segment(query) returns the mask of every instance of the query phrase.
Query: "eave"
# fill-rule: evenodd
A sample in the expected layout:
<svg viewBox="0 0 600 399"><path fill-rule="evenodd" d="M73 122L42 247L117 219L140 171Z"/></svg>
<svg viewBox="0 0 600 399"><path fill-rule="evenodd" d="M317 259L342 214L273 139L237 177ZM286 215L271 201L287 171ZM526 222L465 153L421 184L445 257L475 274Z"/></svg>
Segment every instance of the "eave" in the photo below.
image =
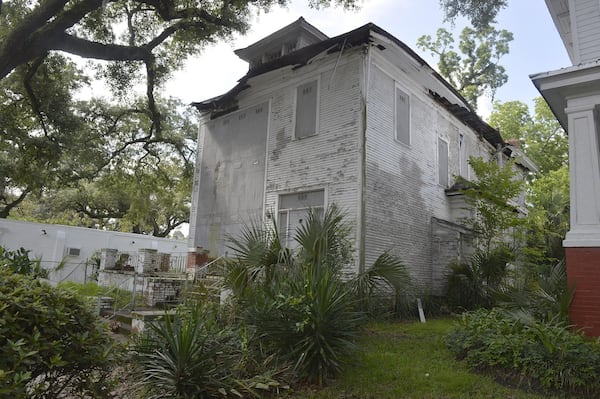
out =
<svg viewBox="0 0 600 399"><path fill-rule="evenodd" d="M567 99L572 98L581 97L591 95L600 94L600 61L596 61L557 70L530 75L530 78L548 104L559 122L565 131L568 131L568 118L565 110L567 106Z"/></svg>
<svg viewBox="0 0 600 399"><path fill-rule="evenodd" d="M455 96L461 101L463 106L474 112L462 95L408 46L389 33L371 22L370 23L356 29L338 36L299 49L270 62L261 65L252 69L244 76L239 81L232 89L222 95L198 102L193 102L192 105L202 112L220 113L235 106L235 97L241 92L250 86L248 82L251 78L278 69L291 66L296 69L303 66L316 56L324 52L331 53L339 51L343 48L347 48L373 43L372 33L380 34L399 47L411 57L420 65L425 68ZM386 49L382 45L381 50Z"/></svg>

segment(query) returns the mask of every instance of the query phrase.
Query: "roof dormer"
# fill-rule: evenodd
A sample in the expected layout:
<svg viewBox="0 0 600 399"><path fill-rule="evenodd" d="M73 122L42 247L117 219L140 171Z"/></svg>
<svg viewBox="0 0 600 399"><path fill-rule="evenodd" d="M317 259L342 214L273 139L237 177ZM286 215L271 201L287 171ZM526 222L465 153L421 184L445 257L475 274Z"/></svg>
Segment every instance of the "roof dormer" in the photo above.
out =
<svg viewBox="0 0 600 399"><path fill-rule="evenodd" d="M324 40L329 39L326 35L300 17L298 20L251 45L242 49L238 49L234 51L241 59L249 63L249 71L263 64L270 62L296 50Z"/></svg>

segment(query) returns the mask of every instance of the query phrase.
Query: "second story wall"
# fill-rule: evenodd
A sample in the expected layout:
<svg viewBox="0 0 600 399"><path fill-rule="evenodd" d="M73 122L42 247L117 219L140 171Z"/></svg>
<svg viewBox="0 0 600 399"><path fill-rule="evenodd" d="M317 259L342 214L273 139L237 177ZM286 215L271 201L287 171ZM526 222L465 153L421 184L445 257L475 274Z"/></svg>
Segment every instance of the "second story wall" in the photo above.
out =
<svg viewBox="0 0 600 399"><path fill-rule="evenodd" d="M359 147L363 116L362 81L363 56L360 47L343 51L341 55L337 52L323 57L297 69L271 72L265 79L288 82L272 94L270 131L268 141L265 209L273 217L277 217L281 228L286 229L282 224L287 224L287 229L291 233L303 217L301 208L325 206L335 203L346 213L346 221L353 225L352 238L357 238L356 222L360 188ZM315 124L302 108L307 104L309 108L313 106L312 99L298 99L306 89L315 90L316 107ZM314 200L303 202L307 192L312 194ZM304 119L298 122L300 113ZM314 125L314 133L310 127Z"/></svg>
<svg viewBox="0 0 600 399"><path fill-rule="evenodd" d="M489 159L491 147L479 138L475 132L453 116L430 96L424 83L417 80L406 72L406 68L389 53L373 51L369 74L367 115L366 166L367 217L366 222L366 265L370 264L384 251L391 251L401 257L416 278L421 281L436 281L435 275L439 272L431 255L435 254L432 218L453 222L449 200L445 192L454 182L456 176L460 175L468 179L473 178L473 172L467 163L469 156L483 156Z"/></svg>
<svg viewBox="0 0 600 399"><path fill-rule="evenodd" d="M212 254L221 254L225 251L227 235L237 235L244 224L248 224L253 219L262 219L263 210L266 144L269 113L269 101L263 101L201 124L198 142L198 154L195 172L194 193L191 218L191 229L194 229L194 246L202 246L209 249Z"/></svg>
<svg viewBox="0 0 600 399"><path fill-rule="evenodd" d="M324 208L335 202L347 214L346 221L353 225L352 238L356 237L356 221L359 187L359 140L363 115L361 83L363 57L361 48L352 48L341 53L325 54L300 67L280 68L250 79L249 87L236 97L239 110L204 122L200 127L191 227L195 232L192 245L207 247L213 255L222 254L226 249L226 236L238 234L242 225L264 217L275 218L282 230L291 232L305 217L307 207Z"/></svg>

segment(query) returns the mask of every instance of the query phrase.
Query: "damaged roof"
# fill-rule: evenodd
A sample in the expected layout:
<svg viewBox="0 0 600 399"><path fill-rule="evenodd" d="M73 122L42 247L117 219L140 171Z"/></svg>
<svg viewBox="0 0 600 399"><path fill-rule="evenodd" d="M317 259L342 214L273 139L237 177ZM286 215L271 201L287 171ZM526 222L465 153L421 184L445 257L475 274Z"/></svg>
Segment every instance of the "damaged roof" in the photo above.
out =
<svg viewBox="0 0 600 399"><path fill-rule="evenodd" d="M428 94L438 103L446 109L458 119L468 126L470 127L491 144L495 147L499 145L504 145L505 143L498 130L492 127L484 121L474 112L470 109L468 109L458 104L451 103L448 99L431 90L428 90Z"/></svg>
<svg viewBox="0 0 600 399"><path fill-rule="evenodd" d="M409 47L389 33L373 23L369 23L361 27L338 36L298 49L272 61L262 64L251 69L238 82L232 89L222 95L199 102L195 102L191 104L201 111L221 111L229 107L233 99L242 91L250 87L248 80L256 76L287 66L298 68L305 65L313 58L324 51L331 53L339 51L343 48L347 48L373 43L372 33L380 34L388 39L407 53L422 66L427 67L430 71L445 87L462 100L464 106L473 111L463 97L423 59Z"/></svg>
<svg viewBox="0 0 600 399"><path fill-rule="evenodd" d="M466 125L472 128L484 139L496 148L505 144L498 130L492 127L480 118L460 93L451 85L422 58L403 42L372 22L358 28L335 37L326 39L319 42L299 49L284 55L279 58L252 68L238 82L232 89L222 95L199 102L195 102L191 104L202 112L210 112L213 118L237 108L235 98L241 92L250 87L249 80L253 77L285 67L291 66L295 69L305 65L316 56L324 52L333 53L343 49L366 44L371 44L375 41L374 33L382 36L408 54L438 82L461 102L455 103L428 87L427 92L433 99ZM386 50L384 45L378 44L377 49Z"/></svg>

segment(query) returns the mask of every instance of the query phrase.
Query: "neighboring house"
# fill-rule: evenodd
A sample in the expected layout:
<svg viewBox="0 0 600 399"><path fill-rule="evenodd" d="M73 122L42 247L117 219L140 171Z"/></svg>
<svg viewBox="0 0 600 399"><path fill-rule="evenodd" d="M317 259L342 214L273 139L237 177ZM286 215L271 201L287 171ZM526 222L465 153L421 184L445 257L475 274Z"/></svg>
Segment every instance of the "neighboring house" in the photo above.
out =
<svg viewBox="0 0 600 399"><path fill-rule="evenodd" d="M596 0L546 0L548 8L573 65L564 69L532 75L532 80L569 136L570 204L570 229L563 243L567 259L567 272L569 284L576 289L570 312L571 321L591 335L600 336L600 120L600 2Z"/></svg>
<svg viewBox="0 0 600 399"><path fill-rule="evenodd" d="M369 24L331 39L301 18L299 20L244 49L236 50L236 54L249 63L249 71L230 91L218 97L194 104L201 114L190 226L190 246L208 248L214 257L227 251L227 235L237 235L242 225L254 220L275 219L282 231L291 232L302 222L308 208L323 209L334 202L346 212L356 247L355 270L365 270L384 250L399 255L419 283L433 292L441 292L450 262L464 257L470 231L459 224L463 203L451 188L457 175L471 180L473 173L467 162L470 156L502 160L519 153L518 149L506 144L498 132L480 119L457 91L409 47L376 25ZM290 233L287 244L293 246L293 237Z"/></svg>
<svg viewBox="0 0 600 399"><path fill-rule="evenodd" d="M137 234L61 225L26 222L7 219L0 219L0 246L10 250L17 250L22 247L30 251L30 258L40 260L40 265L50 272L49 278L52 282L71 281L83 283L90 280L99 269L89 260L93 257L99 257L101 248L109 248L125 253L135 253L141 249L152 249L162 253L170 254L174 263L179 257L181 265L180 269L184 272L186 267L185 258L187 254L186 242L182 241Z"/></svg>

